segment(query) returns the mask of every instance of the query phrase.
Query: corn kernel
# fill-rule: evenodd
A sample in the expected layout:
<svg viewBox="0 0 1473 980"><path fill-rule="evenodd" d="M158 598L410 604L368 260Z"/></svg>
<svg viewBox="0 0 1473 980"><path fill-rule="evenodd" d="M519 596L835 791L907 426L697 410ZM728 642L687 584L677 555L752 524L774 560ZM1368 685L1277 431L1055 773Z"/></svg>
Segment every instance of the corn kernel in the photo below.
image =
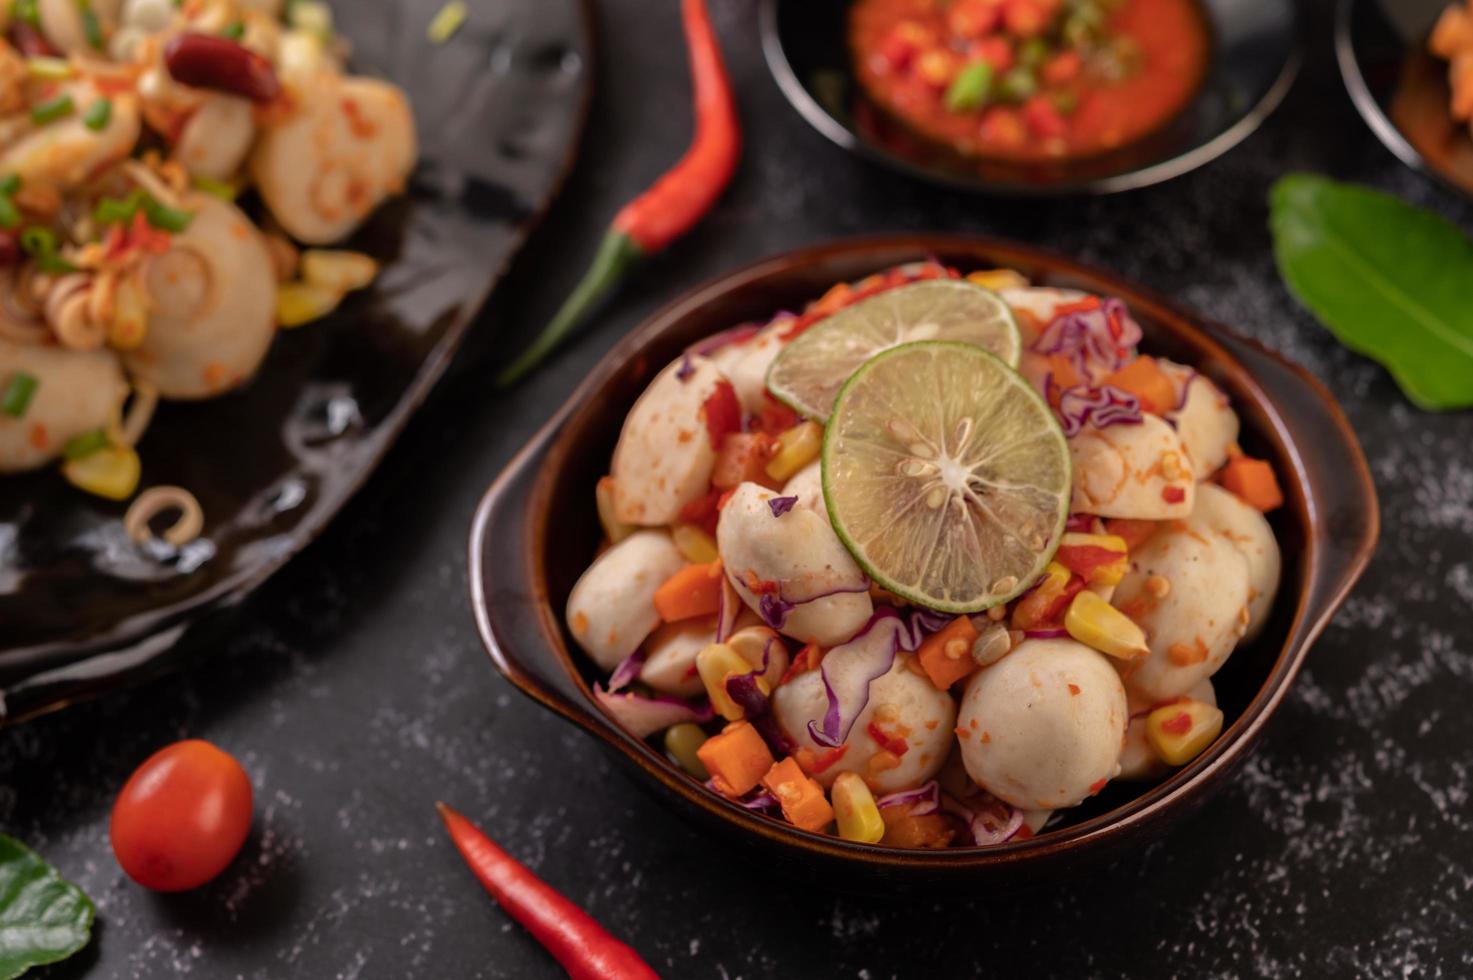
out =
<svg viewBox="0 0 1473 980"><path fill-rule="evenodd" d="M1149 713L1146 720L1146 733L1148 741L1163 761L1172 766L1183 766L1202 753L1220 734L1224 719L1222 711L1207 703L1190 698L1158 707Z"/></svg>
<svg viewBox="0 0 1473 980"><path fill-rule="evenodd" d="M764 626L749 626L734 633L724 642L738 654L747 665L743 672L751 672L761 667L765 656L767 662L766 671L761 675L768 688L775 688L786 673L789 665L787 649L775 632Z"/></svg>
<svg viewBox="0 0 1473 980"><path fill-rule="evenodd" d="M701 650L696 656L696 666L713 708L728 721L741 720L745 714L744 709L732 700L726 690L725 681L730 675L752 673L753 667L730 646L724 643L713 643ZM770 688L760 676L756 682L764 694L770 693Z"/></svg>
<svg viewBox="0 0 1473 980"><path fill-rule="evenodd" d="M342 292L298 282L288 282L277 286L276 309L278 325L284 328L297 327L319 319L334 311L342 300Z"/></svg>
<svg viewBox="0 0 1473 980"><path fill-rule="evenodd" d="M785 482L815 459L822 450L823 429L817 422L805 421L779 435L779 449L766 468L767 475L776 481Z"/></svg>
<svg viewBox="0 0 1473 980"><path fill-rule="evenodd" d="M596 485L595 492L598 515L604 531L611 543L617 543L627 537L635 531L635 527L624 523L615 516L614 497L614 480L610 475L599 479Z"/></svg>
<svg viewBox="0 0 1473 980"><path fill-rule="evenodd" d="M676 548L687 561L696 564L708 564L717 560L720 556L714 539L702 529L694 525L680 524L672 528L672 538Z"/></svg>
<svg viewBox="0 0 1473 980"><path fill-rule="evenodd" d="M1073 638L1101 652L1120 659L1132 659L1149 654L1144 633L1138 625L1095 593L1085 589L1075 596L1065 615L1064 626Z"/></svg>
<svg viewBox="0 0 1473 980"><path fill-rule="evenodd" d="M878 843L884 835L885 825L870 789L861 777L853 772L843 772L835 780L830 793L840 838L865 843Z"/></svg>
<svg viewBox="0 0 1473 980"><path fill-rule="evenodd" d="M698 750L707 740L707 735L697 725L690 723L680 723L667 729L664 736L664 745L667 755L693 777L703 782L709 779L710 775L706 767L699 757Z"/></svg>
<svg viewBox="0 0 1473 980"><path fill-rule="evenodd" d="M136 491L141 475L141 460L132 448L121 446L108 446L76 459L69 460L62 465L62 472L66 479L76 487L94 495L116 501L126 500Z"/></svg>
<svg viewBox="0 0 1473 980"><path fill-rule="evenodd" d="M977 270L967 275L966 279L970 282L988 289L996 291L1006 289L1025 288L1029 285L1029 281L1019 273L1011 269Z"/></svg>
<svg viewBox="0 0 1473 980"><path fill-rule="evenodd" d="M306 284L339 293L343 293L367 287L378 274L378 263L370 257L361 253L343 250L307 249L300 254L300 274Z"/></svg>

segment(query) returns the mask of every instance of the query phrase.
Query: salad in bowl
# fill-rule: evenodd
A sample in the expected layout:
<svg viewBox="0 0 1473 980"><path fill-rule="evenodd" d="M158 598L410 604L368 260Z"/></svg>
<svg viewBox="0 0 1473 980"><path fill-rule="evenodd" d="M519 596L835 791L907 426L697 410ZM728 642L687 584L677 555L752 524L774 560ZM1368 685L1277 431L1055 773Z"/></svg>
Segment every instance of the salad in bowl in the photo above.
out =
<svg viewBox="0 0 1473 980"><path fill-rule="evenodd" d="M989 845L1029 836L1116 780L1154 781L1204 752L1223 728L1211 680L1237 647L1262 629L1280 580L1279 546L1264 514L1283 503L1273 468L1238 449L1239 420L1223 390L1190 368L1140 350L1141 331L1121 301L1074 290L1036 287L1012 270L961 271L924 261L835 286L800 312L730 329L693 345L657 374L626 416L606 475L592 488L606 541L568 595L567 630L607 679L594 690L599 705L636 737L657 739L669 757L711 792L812 833L915 849Z"/></svg>

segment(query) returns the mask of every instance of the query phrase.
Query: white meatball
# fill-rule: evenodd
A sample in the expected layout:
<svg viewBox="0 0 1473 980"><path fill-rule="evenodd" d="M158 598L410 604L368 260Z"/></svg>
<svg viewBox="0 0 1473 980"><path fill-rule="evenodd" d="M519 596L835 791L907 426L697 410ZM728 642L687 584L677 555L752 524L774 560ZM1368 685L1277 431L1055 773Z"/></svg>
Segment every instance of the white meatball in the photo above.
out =
<svg viewBox="0 0 1473 980"><path fill-rule="evenodd" d="M935 776L948 756L956 715L955 702L947 692L936 689L925 676L911 668L909 655L898 654L889 672L869 684L869 702L857 718L844 744L848 747L841 758L814 778L828 788L841 772L852 771L861 774L877 793L891 793L918 786ZM809 670L775 690L772 711L784 732L800 746L822 756L830 749L813 741L807 728L810 722L821 725L829 706L820 670ZM872 722L888 736L905 739L908 748L894 768L871 767L871 759L884 748L866 731ZM825 660L827 670L840 669L841 663Z"/></svg>
<svg viewBox="0 0 1473 980"><path fill-rule="evenodd" d="M823 494L821 461L816 459L798 472L782 487L781 496L795 496L799 498L793 507L809 510L827 518L827 509Z"/></svg>
<svg viewBox="0 0 1473 980"><path fill-rule="evenodd" d="M766 327L749 340L734 348L729 361L728 374L745 413L755 414L761 411L766 393L766 375L772 363L788 342L784 336L791 324L788 320L781 320Z"/></svg>
<svg viewBox="0 0 1473 980"><path fill-rule="evenodd" d="M676 523L683 508L707 494L717 453L706 424L706 402L727 380L708 358L687 354L663 369L645 390L625 418L611 464L615 517L627 524L652 526Z"/></svg>
<svg viewBox="0 0 1473 980"><path fill-rule="evenodd" d="M78 352L51 346L22 345L0 338L0 390L7 386L16 373L28 375L38 382L24 415L17 419L0 412L0 472L15 472L37 468L55 459L70 439L104 427L118 417L129 389L115 355L107 351Z"/></svg>
<svg viewBox="0 0 1473 980"><path fill-rule="evenodd" d="M654 593L667 579L686 564L667 532L642 529L602 553L576 582L569 596L566 613L568 625L575 639L601 668L609 672L639 647L661 621L654 604Z"/></svg>
<svg viewBox="0 0 1473 980"><path fill-rule="evenodd" d="M761 596L750 587L751 580L771 584L785 601L798 604L769 623L789 637L828 648L846 642L869 621L873 608L867 589L867 580L834 531L826 515L796 508L775 517L768 502L779 495L751 482L740 484L722 509L717 529L717 543L727 577L749 608L761 613Z"/></svg>
<svg viewBox="0 0 1473 980"><path fill-rule="evenodd" d="M64 191L79 186L110 165L128 156L139 139L141 124L138 99L132 93L120 92L109 96L112 107L107 124L100 130L93 130L85 123L86 111L102 96L89 82L75 82L62 90L73 98L76 108L70 115L35 128L0 152L0 174L16 174L26 183L48 184Z"/></svg>
<svg viewBox="0 0 1473 980"><path fill-rule="evenodd" d="M983 789L1021 809L1054 809L1076 805L1115 776L1128 718L1126 695L1116 671L1102 655L1071 639L1026 640L996 664L978 671L967 684L958 719L960 749L967 772Z"/></svg>
<svg viewBox="0 0 1473 980"><path fill-rule="evenodd" d="M1179 409L1166 415L1175 425L1192 464L1197 479L1205 480L1226 462L1230 449L1237 441L1241 424L1227 396L1208 379L1189 368L1163 359L1156 362L1177 388Z"/></svg>
<svg viewBox="0 0 1473 980"><path fill-rule="evenodd" d="M146 259L143 276L152 304L143 344L124 355L129 372L155 385L164 398L194 400L215 397L243 384L254 375L275 336L275 270L263 239L253 223L235 205L206 194L190 193L180 204L194 215L186 230L174 235L169 252Z"/></svg>
<svg viewBox="0 0 1473 980"><path fill-rule="evenodd" d="M682 697L695 697L704 691L703 683L696 671L696 656L703 649L715 641L717 618L713 615L661 624L643 643L647 656L639 675L640 680L661 693Z"/></svg>
<svg viewBox="0 0 1473 980"><path fill-rule="evenodd" d="M245 98L212 92L188 119L173 150L173 156L190 174L221 181L228 181L240 170L255 138L256 132L253 103Z"/></svg>
<svg viewBox="0 0 1473 980"><path fill-rule="evenodd" d="M1105 517L1156 520L1184 518L1191 513L1195 489L1191 462L1176 431L1159 416L1143 414L1141 424L1122 424L1101 428L1090 426L1068 440L1074 471L1073 511Z"/></svg>
<svg viewBox="0 0 1473 980"><path fill-rule="evenodd" d="M292 237L309 244L329 244L347 237L388 195L401 192L418 155L413 116L403 92L391 84L371 78L343 77L326 69L295 92L296 110L282 121L264 127L250 162L251 174L271 214Z"/></svg>
<svg viewBox="0 0 1473 980"><path fill-rule="evenodd" d="M1281 556L1273 531L1262 513L1230 492L1214 484L1201 484L1198 489L1196 505L1189 523L1226 540L1247 560L1249 578L1248 623L1243 639L1248 641L1257 636L1266 621L1277 591L1281 572Z"/></svg>
<svg viewBox="0 0 1473 980"><path fill-rule="evenodd" d="M36 9L39 16L41 31L47 41L64 55L99 54L98 49L93 46L84 22L83 12L84 6L90 9L96 18L98 27L104 37L117 24L121 0L89 0L85 5L77 0L37 0Z"/></svg>
<svg viewBox="0 0 1473 980"><path fill-rule="evenodd" d="M1120 760L1120 772L1118 778L1129 781L1144 781L1158 778L1168 772L1171 768L1159 758L1146 736L1146 719L1153 707L1151 703L1131 701L1130 706L1131 715ZM1210 680L1203 679L1186 692L1187 697L1216 706L1215 690Z"/></svg>
<svg viewBox="0 0 1473 980"><path fill-rule="evenodd" d="M1153 704L1181 695L1216 672L1229 656L1248 622L1249 576L1247 560L1227 541L1185 522L1161 528L1131 555L1131 568L1119 585L1112 603L1136 621L1146 632L1150 654L1122 666L1130 696ZM1159 597L1146 586L1153 575L1165 580L1168 590Z"/></svg>

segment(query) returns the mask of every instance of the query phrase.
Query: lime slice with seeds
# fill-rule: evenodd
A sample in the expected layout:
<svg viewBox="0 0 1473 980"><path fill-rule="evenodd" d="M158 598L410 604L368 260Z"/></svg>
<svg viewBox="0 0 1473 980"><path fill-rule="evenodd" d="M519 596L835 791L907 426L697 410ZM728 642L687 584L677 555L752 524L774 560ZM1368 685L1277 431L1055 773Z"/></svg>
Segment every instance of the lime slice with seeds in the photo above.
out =
<svg viewBox="0 0 1473 980"><path fill-rule="evenodd" d="M932 609L958 613L979 611L1015 598L1037 578L1057 548L1068 513L1073 475L1066 439L1050 408L1022 376L981 347L958 342L917 342L890 349L867 361L842 388L826 431L822 459L823 487L828 511L837 533L863 569L884 589Z"/></svg>
<svg viewBox="0 0 1473 980"><path fill-rule="evenodd" d="M826 422L839 391L859 366L876 354L905 343L921 341L960 341L984 348L1014 367L1018 362L1021 341L1012 309L996 293L963 280L938 279L919 282L891 289L843 309L804 332L783 350L768 370L767 387L779 399L806 417Z"/></svg>

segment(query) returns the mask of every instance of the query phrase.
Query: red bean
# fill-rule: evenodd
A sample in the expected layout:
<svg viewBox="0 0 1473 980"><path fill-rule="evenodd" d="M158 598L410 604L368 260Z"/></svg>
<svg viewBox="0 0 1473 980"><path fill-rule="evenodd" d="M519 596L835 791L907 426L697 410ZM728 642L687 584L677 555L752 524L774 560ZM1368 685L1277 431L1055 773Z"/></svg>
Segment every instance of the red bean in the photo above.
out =
<svg viewBox="0 0 1473 980"><path fill-rule="evenodd" d="M183 33L172 39L165 48L164 59L170 75L181 84L235 94L259 103L271 102L280 92L280 83L272 66L265 58L234 41L219 36L196 33Z"/></svg>

